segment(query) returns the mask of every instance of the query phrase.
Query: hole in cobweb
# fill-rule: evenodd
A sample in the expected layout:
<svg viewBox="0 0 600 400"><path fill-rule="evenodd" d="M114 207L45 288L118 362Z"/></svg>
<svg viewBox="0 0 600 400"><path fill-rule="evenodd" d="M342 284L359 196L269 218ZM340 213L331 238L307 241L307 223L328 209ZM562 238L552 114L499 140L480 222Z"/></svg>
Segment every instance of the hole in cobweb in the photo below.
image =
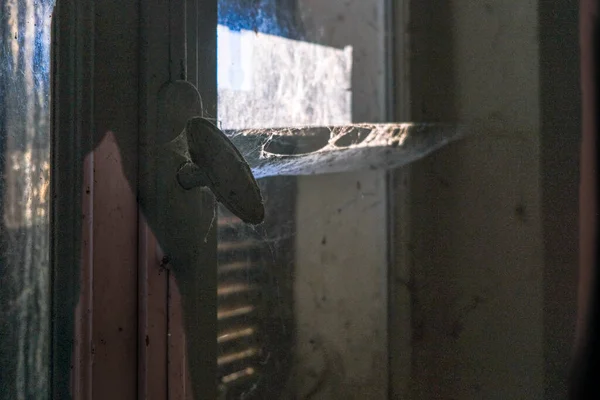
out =
<svg viewBox="0 0 600 400"><path fill-rule="evenodd" d="M330 138L330 130L325 127L315 127L317 128L301 129L295 130L288 135L284 136L275 136L264 145L264 151L272 154L281 155L300 155L315 152L327 146Z"/></svg>
<svg viewBox="0 0 600 400"><path fill-rule="evenodd" d="M359 144L365 140L368 136L371 133L372 129L366 128L354 127L354 128L345 133L335 140L333 144L337 147L345 147L353 145Z"/></svg>

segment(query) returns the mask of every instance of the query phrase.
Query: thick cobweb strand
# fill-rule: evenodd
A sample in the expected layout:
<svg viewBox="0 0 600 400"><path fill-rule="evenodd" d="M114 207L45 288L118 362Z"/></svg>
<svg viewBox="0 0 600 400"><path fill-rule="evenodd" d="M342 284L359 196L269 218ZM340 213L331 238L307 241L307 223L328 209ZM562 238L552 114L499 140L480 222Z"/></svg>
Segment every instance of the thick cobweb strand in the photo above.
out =
<svg viewBox="0 0 600 400"><path fill-rule="evenodd" d="M449 143L465 136L466 130L456 126L440 124L355 124L333 127L308 127L251 129L226 132L248 162L256 178L281 175L307 175L380 169L384 170L396 168L418 160Z"/></svg>

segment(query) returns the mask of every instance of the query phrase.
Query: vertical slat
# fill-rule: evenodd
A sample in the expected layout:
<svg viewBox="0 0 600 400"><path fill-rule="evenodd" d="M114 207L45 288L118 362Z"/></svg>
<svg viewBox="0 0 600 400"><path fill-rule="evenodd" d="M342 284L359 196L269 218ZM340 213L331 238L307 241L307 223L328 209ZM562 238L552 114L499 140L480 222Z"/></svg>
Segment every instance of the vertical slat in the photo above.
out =
<svg viewBox="0 0 600 400"><path fill-rule="evenodd" d="M140 390L139 394L140 398L161 400L170 398L170 386L168 362L170 358L169 345L167 334L169 329L168 306L168 271L161 265L162 253L151 229L147 224L147 219L140 219L140 245L139 250L141 259L140 304L142 308L140 336ZM153 162L145 153L155 140L157 121L157 94L160 89L170 78L168 29L170 24L168 2L146 1L140 3L140 81L139 94L142 107L139 114L140 127L138 176L149 177L147 187L156 187ZM147 207L159 207L148 203ZM149 339L146 347L146 334ZM145 182L140 178L140 183Z"/></svg>
<svg viewBox="0 0 600 400"><path fill-rule="evenodd" d="M94 238L93 233L94 211L93 207L94 189L94 153L92 152L85 157L84 164L82 204L82 253L79 302L76 309L75 320L75 336L73 360L73 400L86 400L92 398L92 369L93 357L91 351L93 322L93 298Z"/></svg>
<svg viewBox="0 0 600 400"><path fill-rule="evenodd" d="M117 146L112 134L108 134L95 151L94 250L94 278L92 355L94 360L92 393L94 399L136 399L137 389L137 207L134 196L121 170L121 162Z"/></svg>
<svg viewBox="0 0 600 400"><path fill-rule="evenodd" d="M52 311L51 382L50 397L54 399L69 399L71 394L71 369L74 327L74 312L79 293L81 251L81 210L83 157L91 148L93 141L92 123L93 119L92 96L93 92L92 67L94 2L87 0L76 1L65 0L57 2L53 14L51 68L52 115L51 156L51 187L50 206L51 242L50 261L52 273ZM85 351L85 346L78 350Z"/></svg>
<svg viewBox="0 0 600 400"><path fill-rule="evenodd" d="M162 259L154 236L140 213L138 249L139 259L139 300L138 371L138 382L139 386L138 395L140 399L155 400L161 400L166 399L168 394L167 385L167 326L168 322L167 315L167 271L162 263Z"/></svg>
<svg viewBox="0 0 600 400"><path fill-rule="evenodd" d="M85 156L83 163L83 183L81 195L82 199L82 241L80 287L79 301L75 313L75 325L74 370L72 385L74 399L86 400L92 398L93 366L92 342L93 328L93 284L94 252L93 237L94 179L94 156L93 151ZM94 12L92 3L80 8L78 25L81 29L87 27L90 37L87 41L79 41L76 48L78 57L85 61L81 65L86 69L77 73L89 77L86 79L92 80L93 51ZM93 134L91 122L93 118L92 92L79 85L77 89L78 97L88 105L85 113L89 115L89 124L82 125L78 128L93 142Z"/></svg>
<svg viewBox="0 0 600 400"><path fill-rule="evenodd" d="M389 391L388 395L391 400L404 398L409 388L411 372L412 345L411 284L410 254L409 250L410 240L410 165L387 172L387 191L388 233L390 237L388 241L388 259L389 263L388 282L388 354ZM410 0L386 0L387 24L386 80L388 89L386 104L388 121L411 121L410 58L410 38L409 34L410 14Z"/></svg>
<svg viewBox="0 0 600 400"><path fill-rule="evenodd" d="M204 239L199 235L198 252L201 256L184 271L176 274L177 286L181 295L181 302L170 302L170 307L181 307L183 324L185 331L185 365L191 380L192 397L187 389L185 398L195 400L216 398L217 321L216 264L216 234L213 226L206 234L206 243L201 243ZM204 207L214 207L214 202L200 204ZM174 324L170 322L170 328L174 329ZM170 299L177 299L173 295Z"/></svg>
<svg viewBox="0 0 600 400"><path fill-rule="evenodd" d="M209 226L195 228L203 237L197 237L198 249L202 255L183 274L177 275L177 283L182 299L182 306L185 330L185 365L189 377L186 381L186 399L216 399L217 392L217 264L216 223ZM216 48L217 16L217 0L188 2L188 9L181 24L186 27L187 42L180 43L178 30L171 38L179 46L184 45L184 51L195 52L186 56L187 70L196 70L196 76L191 76L190 81L195 84L202 98L204 108L213 109L216 116L217 93ZM199 197L198 212L212 214L216 212L213 195L201 190ZM177 3L187 3L175 0L171 1ZM187 18L187 26L183 23ZM201 219L195 219L200 223Z"/></svg>
<svg viewBox="0 0 600 400"><path fill-rule="evenodd" d="M178 0L172 0L169 3L169 59L170 81L187 80L186 41L186 1Z"/></svg>
<svg viewBox="0 0 600 400"><path fill-rule="evenodd" d="M186 366L187 361L185 352L186 346L183 318L181 304L181 296L173 274L170 274L168 285L168 317L169 321L168 340L168 351L169 355L168 364L169 393L168 400L183 400L192 399L191 393L187 394L187 383L190 379Z"/></svg>
<svg viewBox="0 0 600 400"><path fill-rule="evenodd" d="M588 337L592 315L593 300L594 279L598 279L598 273L593 270L598 261L597 244L598 227L595 219L598 215L597 210L597 199L598 195L596 166L598 154L597 140L598 118L597 110L598 92L598 77L597 62L599 58L597 41L600 40L600 28L598 22L598 15L600 11L597 2L590 0L583 0L580 6L580 32L582 107L582 126L580 204L580 263L578 297L578 314L575 347L578 353L584 349L587 341L592 339ZM585 360L584 354L577 354Z"/></svg>
<svg viewBox="0 0 600 400"><path fill-rule="evenodd" d="M186 40L187 80L197 87L198 85L198 43L200 39L199 35L198 25L199 9L198 0L186 0Z"/></svg>
<svg viewBox="0 0 600 400"><path fill-rule="evenodd" d="M98 399L132 399L137 397L138 301L137 267L138 209L136 198L138 110L138 56L139 49L138 32L139 12L137 2L110 1L95 2L95 15L94 78L95 82L94 103L95 134L100 143L95 151L94 189L94 271L93 326L92 349L94 362L93 371L93 398Z"/></svg>
<svg viewBox="0 0 600 400"><path fill-rule="evenodd" d="M586 399L599 398L600 388L597 383L597 373L594 367L598 358L598 342L594 337L597 331L599 312L598 308L599 304L600 284L598 266L598 125L598 46L600 38L600 31L598 21L599 13L598 2L591 0L582 0L580 4L580 62L582 97L582 128L580 184L579 246L579 275L577 325L574 346L574 358L572 366L569 399Z"/></svg>
<svg viewBox="0 0 600 400"><path fill-rule="evenodd" d="M185 192L173 184L176 167L160 164L169 160L161 141L161 132L157 131L158 94L161 88L170 81L185 78L185 71L189 65L186 55L187 41L186 2L174 1L168 2L151 1L142 3L141 32L142 52L140 98L143 104L140 120L141 127L139 177L142 208L158 240L166 254L172 261L171 272L177 279L169 278L168 314L168 398L189 397L185 375L190 370L196 399L201 398L214 399L216 395L216 248L214 227L209 229L210 216L215 206L211 196L197 190ZM206 37L201 34L191 39L209 42L215 54L216 18L216 1L209 1L214 12L214 26L208 29ZM200 89L203 100L216 105L216 68L213 73L203 76L215 89L207 94ZM175 282L182 296L180 302L175 295ZM201 25L204 21L200 18L190 20ZM183 326L186 334L184 342Z"/></svg>
<svg viewBox="0 0 600 400"><path fill-rule="evenodd" d="M168 285L168 355L169 400L180 400L193 399L193 394L188 389L188 383L191 378L186 367L188 360L186 356L186 337L184 328L185 324L182 307L182 300L174 274L169 274ZM187 22L186 15L186 1L171 1L169 3L169 61L170 81L187 80L187 63L186 52L187 48L186 39L187 34L186 29Z"/></svg>
<svg viewBox="0 0 600 400"><path fill-rule="evenodd" d="M197 0L197 37L196 53L197 65L197 87L203 99L204 115L213 118L217 118L217 31L217 18L218 12L217 8L218 0Z"/></svg>

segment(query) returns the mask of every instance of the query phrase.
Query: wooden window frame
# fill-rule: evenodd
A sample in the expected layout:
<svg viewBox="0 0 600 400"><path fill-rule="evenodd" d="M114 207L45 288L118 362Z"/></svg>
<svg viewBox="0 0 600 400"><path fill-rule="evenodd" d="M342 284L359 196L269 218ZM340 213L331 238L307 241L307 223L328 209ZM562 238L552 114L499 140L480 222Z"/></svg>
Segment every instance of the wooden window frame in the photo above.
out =
<svg viewBox="0 0 600 400"><path fill-rule="evenodd" d="M161 275L162 255L152 234L135 207L136 196L126 195L117 202L128 211L122 218L135 225L135 236L129 228L129 240L137 240L137 250L126 257L120 254L96 256L104 249L108 252L122 237L106 237L107 242L98 244L93 221L111 222L111 209L98 210L98 188L103 191L118 190L110 186L122 168L122 162L108 164L102 159L115 154L115 141L102 142L105 132L115 129L106 122L109 118L131 119L120 128L140 131L137 145L154 140L156 122L157 94L164 82L185 78L197 87L209 114L216 116L216 1L190 0L179 2L127 4L115 1L97 3L90 0L59 0L54 13L54 47L52 65L54 104L52 114L52 197L51 210L52 238L51 259L53 287L52 322L52 398L66 398L72 389L75 399L108 395L113 388L94 385L92 366L97 350L92 320L100 315L92 315L92 281L102 279L108 283L121 278L123 264L134 262L137 270L129 272L129 288L137 287L135 296L137 311L137 352L130 349L126 356L137 361L137 373L125 384L142 396L184 398L191 389L186 379L186 360L176 284L168 271ZM202 293L215 292L193 306L197 309L196 322L202 330L198 337L216 337L216 268L214 276L202 275ZM198 374L193 385L205 398L216 398L216 345L206 341L197 359ZM393 39L387 45L392 54L401 54L387 67L397 69L400 62L405 66L406 36L397 27ZM125 160L138 169L124 172L130 183L152 172L152 163L139 154L138 160ZM398 97L406 106L408 96L407 73L404 80L393 85L398 91L388 94L390 105ZM395 309L395 298L389 298L390 329L406 329L404 320L398 322L393 315L408 315ZM406 184L406 172L390 173L389 196L395 196L393 188ZM404 274L406 264L390 249L390 257L395 261L390 274ZM390 381L394 383L406 360L391 359ZM130 53L136 45L139 59L116 58L107 64L102 57ZM389 108L389 120L409 118L405 108L395 110ZM406 7L393 8L390 0L388 15L402 15L406 20ZM395 202L394 215L405 216L404 202ZM111 260L102 272L102 278L95 274L94 265ZM392 233L406 235L406 225L389 226ZM142 22L139 30L127 26L126 22L135 20L138 14ZM108 369L102 379L118 376L118 370ZM109 18L110 10L121 9L121 18ZM138 98L129 97L121 87L130 87L129 93L140 93ZM169 34L156 30L156 26L169 27ZM214 243L216 236L214 226L208 236ZM125 27L130 37L119 36ZM115 299L109 306L119 307L119 300ZM216 263L216 253L206 257ZM108 111L101 106L112 103Z"/></svg>
<svg viewBox="0 0 600 400"><path fill-rule="evenodd" d="M72 389L74 398L103 397L111 393L137 393L143 397L184 397L187 389L183 333L173 277L158 276L161 258L155 240L136 210L136 194L126 192L121 198L111 199L112 211L119 209L123 214L117 219L99 205L102 197L123 189L123 177L120 187L111 186L121 173L123 161L107 165L102 156L115 156L115 142L103 136L108 131L145 132L132 145L153 140L159 85L185 75L203 94L204 106L210 110L216 108L216 1L163 2L159 4L60 0L54 11L52 77L53 108L52 113L52 195L51 214L52 234L51 255L52 277L52 351L51 398L69 398ZM138 347L125 346L120 360L131 359L139 366L129 378L119 376L118 355L106 363L117 369L100 367L102 380L117 382L115 387L95 384L92 365L107 334L114 339L114 333L102 332L102 325L112 328L121 311L119 299L103 304L116 307L111 310L99 310L92 305L92 281L118 285L124 276L123 265L129 264L128 289L138 287L127 302L140 308L134 338L114 340L137 340ZM201 337L216 336L216 324L206 320L216 318L216 268L206 268L214 277L203 275L196 290L205 295L201 304L188 304L198 310L194 317ZM194 382L201 397L215 398L216 342L205 341L200 347L201 357L195 358L196 378ZM138 242L130 244L126 255L109 236L95 237L94 222L100 220L105 224L121 225L131 234L134 229ZM137 175L152 168L148 159L126 160L125 173L132 187L136 187ZM201 46L194 40L185 40L186 31L178 28L188 29L189 38L205 38ZM110 259L104 258L102 251L118 249ZM216 231L213 227L207 237L214 244ZM120 9L119 18L111 18L110 11ZM216 259L216 245L214 253L205 255L207 261ZM188 9L188 20L183 23L183 7ZM110 322L101 319L107 312L112 313ZM215 209L211 199L204 210ZM155 26L171 28L166 34ZM104 261L103 270L93 264ZM134 57L117 57L133 53ZM79 300L80 308L73 313ZM98 187L107 192L97 193ZM147 323L150 315L154 323ZM109 125L116 120L118 126ZM118 332L127 330L120 326Z"/></svg>

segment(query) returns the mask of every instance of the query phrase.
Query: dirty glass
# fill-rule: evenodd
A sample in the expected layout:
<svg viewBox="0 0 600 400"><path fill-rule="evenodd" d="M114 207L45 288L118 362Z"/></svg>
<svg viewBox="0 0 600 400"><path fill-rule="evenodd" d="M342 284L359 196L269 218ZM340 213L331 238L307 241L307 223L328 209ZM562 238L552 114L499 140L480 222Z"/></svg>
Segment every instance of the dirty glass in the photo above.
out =
<svg viewBox="0 0 600 400"><path fill-rule="evenodd" d="M222 398L315 399L387 399L387 227L385 170L367 170L343 173L259 178L266 207L265 223L256 227L246 226L224 210L220 211L218 225L219 311L219 343L218 374ZM346 1L296 0L219 0L218 53L218 121L223 130L264 129L277 127L345 125L355 122L380 122L385 120L385 2L381 0ZM306 144L300 141L289 153L302 153Z"/></svg>
<svg viewBox="0 0 600 400"><path fill-rule="evenodd" d="M0 215L0 359L0 399L47 398L49 379L49 312L50 308L49 253L49 122L50 21L54 0L0 0Z"/></svg>

